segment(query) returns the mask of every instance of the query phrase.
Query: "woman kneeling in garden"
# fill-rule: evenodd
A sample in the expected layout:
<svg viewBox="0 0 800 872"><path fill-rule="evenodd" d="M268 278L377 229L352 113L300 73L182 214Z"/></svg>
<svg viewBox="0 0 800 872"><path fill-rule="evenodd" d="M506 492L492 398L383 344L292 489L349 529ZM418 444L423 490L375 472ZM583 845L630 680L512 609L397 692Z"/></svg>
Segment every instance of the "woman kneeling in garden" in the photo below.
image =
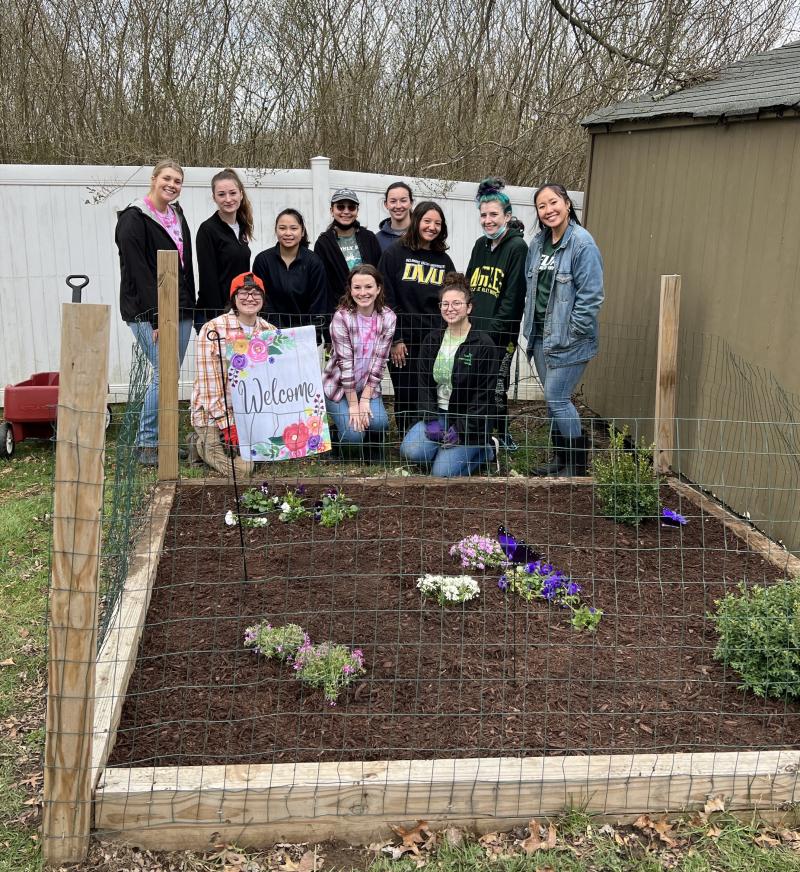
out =
<svg viewBox="0 0 800 872"><path fill-rule="evenodd" d="M377 459L381 459L384 436L389 426L388 417L381 398L381 380L389 354L396 323L396 315L385 304L383 283L380 273L371 265L360 265L350 271L344 292L330 326L332 350L323 378L326 407L335 424L340 445L361 445L366 439L377 446Z"/></svg>
<svg viewBox="0 0 800 872"><path fill-rule="evenodd" d="M231 403L230 388L227 378L228 362L225 357L227 342L243 341L246 345L253 333L277 328L258 316L266 301L263 281L250 272L235 276L230 285L230 306L226 312L203 325L200 331L197 344L197 371L191 399L191 422L195 430L197 453L208 466L225 475L230 472L232 463L238 473L245 476L251 475L255 465L238 454L239 444Z"/></svg>
<svg viewBox="0 0 800 872"><path fill-rule="evenodd" d="M419 381L418 408L421 419L408 430L400 448L401 456L406 460L431 466L431 473L436 476L449 477L468 475L493 458L489 435L494 407L494 389L496 384L497 348L488 335L471 327L469 316L472 309L471 294L464 276L459 273L447 273L440 294L440 310L446 327L429 333L423 341L420 353L418 376Z"/></svg>

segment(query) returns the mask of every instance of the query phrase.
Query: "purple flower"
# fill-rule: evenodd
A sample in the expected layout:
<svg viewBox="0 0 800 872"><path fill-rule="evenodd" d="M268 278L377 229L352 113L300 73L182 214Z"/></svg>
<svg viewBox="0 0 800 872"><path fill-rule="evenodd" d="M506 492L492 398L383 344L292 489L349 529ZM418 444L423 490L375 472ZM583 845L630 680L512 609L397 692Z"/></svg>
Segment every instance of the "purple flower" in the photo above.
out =
<svg viewBox="0 0 800 872"><path fill-rule="evenodd" d="M503 591L507 590L508 584L507 576L504 573L499 579L497 583L499 589Z"/></svg>
<svg viewBox="0 0 800 872"><path fill-rule="evenodd" d="M294 492L296 496L301 496L299 497L305 496L306 492L306 486L303 484L301 484L296 487Z"/></svg>
<svg viewBox="0 0 800 872"><path fill-rule="evenodd" d="M353 673L355 671L354 667L350 664L345 664L343 665L342 670L345 675L349 675Z"/></svg>
<svg viewBox="0 0 800 872"><path fill-rule="evenodd" d="M580 593L581 589L580 585L573 581L572 581L567 584L566 591L567 595L572 596L576 595Z"/></svg>
<svg viewBox="0 0 800 872"><path fill-rule="evenodd" d="M269 363L274 363L274 357L272 356L271 355L268 359Z"/></svg>
<svg viewBox="0 0 800 872"><path fill-rule="evenodd" d="M662 517L678 525L685 525L688 523L687 518L671 509L665 507L662 510Z"/></svg>
<svg viewBox="0 0 800 872"><path fill-rule="evenodd" d="M330 486L325 490L323 495L333 501L337 499L339 494L338 489L334 486Z"/></svg>
<svg viewBox="0 0 800 872"><path fill-rule="evenodd" d="M322 436L314 434L309 437L307 443L307 450L312 451L316 451L320 447L322 440Z"/></svg>
<svg viewBox="0 0 800 872"><path fill-rule="evenodd" d="M246 355L242 354L234 354L231 359L231 367L236 370L240 370L244 369L247 365L247 359Z"/></svg>
<svg viewBox="0 0 800 872"><path fill-rule="evenodd" d="M269 495L270 491L268 482L265 481L261 484L259 489L261 493L265 495Z"/></svg>

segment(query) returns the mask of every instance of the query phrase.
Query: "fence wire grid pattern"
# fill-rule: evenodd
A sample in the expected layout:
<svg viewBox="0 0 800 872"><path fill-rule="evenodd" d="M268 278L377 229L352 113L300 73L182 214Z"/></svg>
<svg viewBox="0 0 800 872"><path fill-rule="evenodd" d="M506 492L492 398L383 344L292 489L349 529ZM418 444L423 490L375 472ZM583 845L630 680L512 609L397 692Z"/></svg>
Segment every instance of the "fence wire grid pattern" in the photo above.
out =
<svg viewBox="0 0 800 872"><path fill-rule="evenodd" d="M681 336L681 346L714 360L697 392L729 398L742 391L785 413L780 421L713 418L676 419L675 471L702 470L691 490L680 477L664 477L657 487L657 498L637 527L615 522L601 511L603 488L591 474L591 462L609 456L608 421L590 411L591 391L576 397L589 444L590 478L539 481L529 475L550 454L549 426L544 402L514 403L512 374L510 420L517 451L501 451L470 478L443 480L426 476L398 454L400 435L393 421L379 456L358 451L257 466L253 477L233 482L181 460L179 480L167 500L154 470L136 462L136 425L150 371L144 356L136 354L129 402L116 434L114 471L107 479L99 649L116 680L96 691L95 706L115 710L108 735L106 769L122 784L155 767L174 774L209 771L208 767L451 760L560 757L797 749L800 713L794 696L762 697L741 688L742 676L714 655L719 638L712 617L719 601L743 582L748 588L789 584L797 557L758 531L794 530L798 505L796 400L763 373L748 367L722 344ZM529 548L517 554L523 565L538 563L543 583L529 598L513 589L508 566L464 566L452 549L467 536L499 539L501 527ZM253 628L268 622L274 629L296 624L308 638L288 659L253 651ZM471 576L478 590L469 601L445 605L418 589L424 576ZM358 506L331 527L314 518L315 504L330 496L333 487L340 506ZM594 382L621 377L624 342L608 372L602 356L590 364ZM636 439L652 439L653 416L620 415ZM126 611L130 597L141 598L143 582L149 605L138 624ZM341 647L333 665L307 666L326 647ZM278 499L262 513L242 498L249 492ZM281 520L287 495L309 515ZM579 610L595 615L595 629L582 628L575 618ZM186 407L181 404L181 446L191 431ZM743 521L741 494L757 508ZM664 508L687 522L666 525ZM326 694L325 677L333 669L335 692ZM131 567L148 567L131 587ZM749 499L754 492L771 495L763 504ZM124 799L116 822L126 820ZM137 826L149 825L138 809ZM101 815L99 829L112 828Z"/></svg>

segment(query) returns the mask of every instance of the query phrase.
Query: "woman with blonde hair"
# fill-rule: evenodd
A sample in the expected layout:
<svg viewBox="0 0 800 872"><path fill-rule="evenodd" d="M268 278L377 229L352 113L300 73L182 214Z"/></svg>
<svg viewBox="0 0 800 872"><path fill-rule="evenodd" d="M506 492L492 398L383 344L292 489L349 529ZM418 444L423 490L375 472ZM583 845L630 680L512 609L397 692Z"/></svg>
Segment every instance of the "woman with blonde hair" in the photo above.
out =
<svg viewBox="0 0 800 872"><path fill-rule="evenodd" d="M173 160L163 160L153 168L148 195L134 201L118 214L115 237L120 259L120 312L152 366L152 377L145 394L136 441L138 462L151 466L157 465L158 428L158 302L157 257L159 250L175 250L178 254L179 354L182 363L190 337L196 300L192 260L191 234L178 201L184 178L183 168Z"/></svg>
<svg viewBox="0 0 800 872"><path fill-rule="evenodd" d="M225 168L213 176L211 182L212 197L217 207L216 212L202 223L197 231L196 246L198 266L199 292L195 324L197 331L207 321L221 314L228 304L228 294L232 278L250 269L251 253L249 244L253 238L253 214L251 204L239 175L232 168Z"/></svg>

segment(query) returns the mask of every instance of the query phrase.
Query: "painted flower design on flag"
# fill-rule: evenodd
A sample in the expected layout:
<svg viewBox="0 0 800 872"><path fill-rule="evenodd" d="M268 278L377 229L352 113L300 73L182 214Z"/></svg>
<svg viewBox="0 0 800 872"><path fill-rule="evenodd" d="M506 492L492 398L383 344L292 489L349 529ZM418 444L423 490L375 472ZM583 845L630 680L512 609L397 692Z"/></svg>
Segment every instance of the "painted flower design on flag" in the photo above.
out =
<svg viewBox="0 0 800 872"><path fill-rule="evenodd" d="M248 358L254 363L262 362L267 359L269 351L269 346L262 338L255 338L250 341L247 351Z"/></svg>

